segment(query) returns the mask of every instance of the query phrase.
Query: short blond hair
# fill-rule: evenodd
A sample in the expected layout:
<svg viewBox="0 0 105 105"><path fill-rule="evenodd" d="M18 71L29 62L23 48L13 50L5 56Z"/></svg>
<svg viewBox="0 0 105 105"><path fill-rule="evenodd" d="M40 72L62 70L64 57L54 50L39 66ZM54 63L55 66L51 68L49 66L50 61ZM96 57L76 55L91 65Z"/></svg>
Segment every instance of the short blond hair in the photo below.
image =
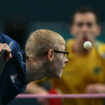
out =
<svg viewBox="0 0 105 105"><path fill-rule="evenodd" d="M48 53L49 48L50 49L58 50L61 45L65 45L65 41L61 35L56 32L50 30L44 29L40 29L36 31L35 31L31 34L30 35L26 43L25 50L26 52L26 56L36 58L36 57L40 57L43 56L47 51Z"/></svg>

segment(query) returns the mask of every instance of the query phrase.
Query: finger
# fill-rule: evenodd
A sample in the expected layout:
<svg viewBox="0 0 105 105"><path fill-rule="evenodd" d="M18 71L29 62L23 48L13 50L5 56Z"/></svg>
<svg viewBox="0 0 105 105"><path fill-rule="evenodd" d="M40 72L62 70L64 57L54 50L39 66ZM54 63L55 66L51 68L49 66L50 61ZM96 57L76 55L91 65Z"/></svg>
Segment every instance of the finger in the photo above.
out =
<svg viewBox="0 0 105 105"><path fill-rule="evenodd" d="M2 50L2 44L0 42L0 53Z"/></svg>
<svg viewBox="0 0 105 105"><path fill-rule="evenodd" d="M90 85L86 87L86 91L87 91L91 90L92 86Z"/></svg>
<svg viewBox="0 0 105 105"><path fill-rule="evenodd" d="M12 54L11 53L7 56L6 61L7 61L12 58Z"/></svg>
<svg viewBox="0 0 105 105"><path fill-rule="evenodd" d="M11 52L11 50L7 44L5 43L6 44L2 44L2 49L4 49L8 51L9 52Z"/></svg>
<svg viewBox="0 0 105 105"><path fill-rule="evenodd" d="M87 90L85 91L88 93L98 93L99 89L95 87L94 88L90 88Z"/></svg>
<svg viewBox="0 0 105 105"><path fill-rule="evenodd" d="M88 86L86 89L86 93L91 93L94 89L93 90L92 86Z"/></svg>

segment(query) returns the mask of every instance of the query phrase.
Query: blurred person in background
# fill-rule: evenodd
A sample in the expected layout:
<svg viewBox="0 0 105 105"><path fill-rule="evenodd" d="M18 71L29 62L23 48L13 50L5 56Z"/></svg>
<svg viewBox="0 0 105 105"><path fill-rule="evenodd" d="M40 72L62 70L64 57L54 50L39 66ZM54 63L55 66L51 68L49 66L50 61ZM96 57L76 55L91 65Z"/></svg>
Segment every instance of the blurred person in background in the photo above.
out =
<svg viewBox="0 0 105 105"><path fill-rule="evenodd" d="M82 7L78 9L74 12L74 13L71 20L70 31L74 38L67 41L67 50L70 54L68 58L68 62L65 67L63 71L63 75L61 79L58 80L54 79L52 81L52 87L57 88L58 88L65 94L74 94L93 93L105 93L105 44L96 40L96 37L100 35L101 29L101 27L99 19L97 14L92 8L86 7ZM64 101L64 105L103 105L103 99L83 99L77 98L79 99L65 99ZM87 50L83 47L83 43L86 41L90 41L92 44L92 48L88 50Z"/></svg>
<svg viewBox="0 0 105 105"><path fill-rule="evenodd" d="M6 18L5 17L4 22L3 33L7 34L9 36L13 39L17 41L19 44L22 50L23 49L24 49L26 37L27 37L29 28L29 24L30 24L28 19L26 17L22 16L14 16L12 17L13 16Z"/></svg>

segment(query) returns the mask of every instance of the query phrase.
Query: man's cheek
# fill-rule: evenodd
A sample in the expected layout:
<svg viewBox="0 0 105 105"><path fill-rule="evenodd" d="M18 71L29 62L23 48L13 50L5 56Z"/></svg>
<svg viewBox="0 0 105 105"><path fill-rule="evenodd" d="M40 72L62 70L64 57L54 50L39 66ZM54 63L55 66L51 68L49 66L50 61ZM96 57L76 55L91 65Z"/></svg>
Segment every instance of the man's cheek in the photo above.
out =
<svg viewBox="0 0 105 105"><path fill-rule="evenodd" d="M60 70L63 66L64 64L64 58L62 56L62 59L60 61L60 66L59 64L60 68L59 66Z"/></svg>
<svg viewBox="0 0 105 105"><path fill-rule="evenodd" d="M82 38L83 36L83 32L81 31L77 31L75 35L77 38Z"/></svg>
<svg viewBox="0 0 105 105"><path fill-rule="evenodd" d="M79 37L81 34L81 32L79 31L75 31L74 35L75 37Z"/></svg>

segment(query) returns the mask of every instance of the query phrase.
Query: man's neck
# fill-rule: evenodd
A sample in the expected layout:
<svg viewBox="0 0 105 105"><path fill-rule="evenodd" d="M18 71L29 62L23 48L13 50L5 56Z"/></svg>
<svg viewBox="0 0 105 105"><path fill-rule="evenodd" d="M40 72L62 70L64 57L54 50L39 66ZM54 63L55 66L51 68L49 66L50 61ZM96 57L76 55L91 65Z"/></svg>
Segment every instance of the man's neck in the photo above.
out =
<svg viewBox="0 0 105 105"><path fill-rule="evenodd" d="M28 60L26 60L26 77L28 82L34 81L35 80L39 80L43 78L44 76L44 74L45 70L43 65L40 64L43 64L39 62L41 61L38 61L34 62L34 68L33 65L32 66Z"/></svg>

